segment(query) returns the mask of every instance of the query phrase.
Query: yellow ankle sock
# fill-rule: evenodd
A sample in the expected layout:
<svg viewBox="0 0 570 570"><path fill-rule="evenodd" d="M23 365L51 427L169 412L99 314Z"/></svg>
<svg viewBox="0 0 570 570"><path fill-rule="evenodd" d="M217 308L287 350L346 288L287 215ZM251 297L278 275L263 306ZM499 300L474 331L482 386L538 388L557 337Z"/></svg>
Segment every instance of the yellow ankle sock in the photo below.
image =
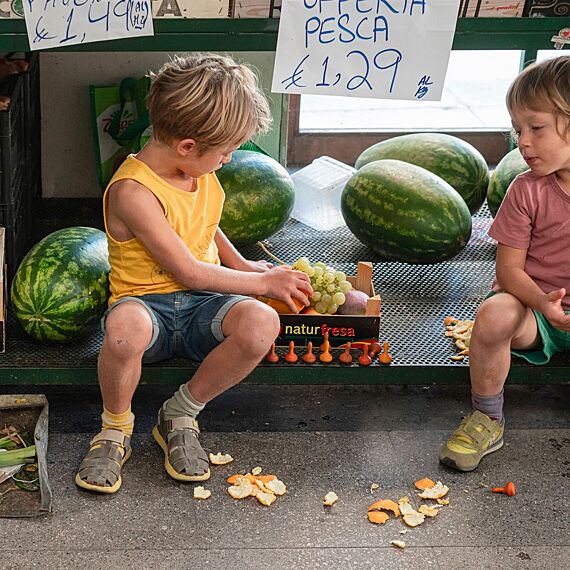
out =
<svg viewBox="0 0 570 570"><path fill-rule="evenodd" d="M114 414L110 412L105 408L101 415L102 421L102 429L115 429L123 432L125 435L132 436L134 428L134 421L135 417L131 410L130 406L125 412L118 414Z"/></svg>

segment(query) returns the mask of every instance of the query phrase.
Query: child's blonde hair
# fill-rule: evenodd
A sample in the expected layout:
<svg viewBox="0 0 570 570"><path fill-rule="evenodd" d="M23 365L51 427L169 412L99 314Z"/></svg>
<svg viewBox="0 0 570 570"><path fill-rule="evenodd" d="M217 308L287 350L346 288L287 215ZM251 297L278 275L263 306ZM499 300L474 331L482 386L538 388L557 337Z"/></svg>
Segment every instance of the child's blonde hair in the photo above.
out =
<svg viewBox="0 0 570 570"><path fill-rule="evenodd" d="M169 144L176 140L191 138L197 141L201 152L220 145L240 145L254 134L266 132L271 124L271 116L268 104L253 70L248 65L236 63L231 57L212 53L195 53L183 56L176 56L159 70L157 74L149 73L152 81L147 103L155 140Z"/></svg>
<svg viewBox="0 0 570 570"><path fill-rule="evenodd" d="M505 100L509 113L522 109L527 109L544 112L550 112L557 116L561 116L566 122L566 128L564 133L558 133L565 138L570 138L570 56L562 56L533 64L523 70L510 86Z"/></svg>

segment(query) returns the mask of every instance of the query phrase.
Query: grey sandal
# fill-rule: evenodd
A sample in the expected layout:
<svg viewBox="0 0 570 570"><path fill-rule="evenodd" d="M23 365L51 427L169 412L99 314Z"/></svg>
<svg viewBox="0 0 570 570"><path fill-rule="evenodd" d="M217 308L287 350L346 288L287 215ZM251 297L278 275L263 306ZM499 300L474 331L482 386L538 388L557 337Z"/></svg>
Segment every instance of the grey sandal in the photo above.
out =
<svg viewBox="0 0 570 570"><path fill-rule="evenodd" d="M90 449L80 465L75 481L78 486L85 489L102 493L116 493L122 485L121 468L131 455L130 437L119 430L111 429L103 429L90 441Z"/></svg>
<svg viewBox="0 0 570 570"><path fill-rule="evenodd" d="M168 474L176 480L189 482L204 481L210 478L210 473L208 456L201 446L198 438L199 428L196 419L186 416L165 420L161 409L158 418L158 422L152 430L153 437L161 447L164 453L164 466Z"/></svg>

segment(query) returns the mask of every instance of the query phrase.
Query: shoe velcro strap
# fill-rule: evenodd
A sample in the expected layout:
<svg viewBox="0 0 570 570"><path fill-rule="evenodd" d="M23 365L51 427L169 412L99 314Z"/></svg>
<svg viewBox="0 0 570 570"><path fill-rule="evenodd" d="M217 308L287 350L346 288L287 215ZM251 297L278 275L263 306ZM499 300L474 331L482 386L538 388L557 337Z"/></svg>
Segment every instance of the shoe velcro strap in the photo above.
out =
<svg viewBox="0 0 570 570"><path fill-rule="evenodd" d="M199 432L197 421L193 418L189 416L181 416L173 419L164 421L164 425L167 432L184 429L190 429L196 432Z"/></svg>
<svg viewBox="0 0 570 570"><path fill-rule="evenodd" d="M114 446L102 445L103 446L91 448L85 460L96 459L104 459L108 458L115 461L119 463L122 461L123 457L118 447Z"/></svg>
<svg viewBox="0 0 570 570"><path fill-rule="evenodd" d="M92 445L100 441L108 441L116 443L120 445L124 445L127 437L124 433L118 430L110 429L102 429L91 441L91 445Z"/></svg>

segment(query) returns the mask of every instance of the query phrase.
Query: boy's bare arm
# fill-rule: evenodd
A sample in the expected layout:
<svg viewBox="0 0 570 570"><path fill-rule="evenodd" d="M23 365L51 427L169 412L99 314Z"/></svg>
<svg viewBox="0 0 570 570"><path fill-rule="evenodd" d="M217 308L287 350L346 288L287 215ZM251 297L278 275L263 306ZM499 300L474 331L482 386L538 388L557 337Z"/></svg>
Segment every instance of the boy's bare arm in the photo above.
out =
<svg viewBox="0 0 570 570"><path fill-rule="evenodd" d="M312 291L308 277L304 273L279 268L261 273L248 271L241 271L199 261L192 254L165 218L161 205L150 191L140 184L129 181L116 183L110 190L107 213L109 231L114 238L123 241L134 236L144 245L159 264L173 275L176 280L189 289L249 295L264 295L284 300L292 309L296 308L291 298L298 299L304 303Z"/></svg>
<svg viewBox="0 0 570 570"><path fill-rule="evenodd" d="M497 280L501 288L515 296L525 305L542 313L553 326L566 330L570 330L570 315L565 315L560 302L567 292L563 289L557 290L548 293L544 293L528 274L524 271L527 250L515 248L499 243L497 248L496 269Z"/></svg>
<svg viewBox="0 0 570 570"><path fill-rule="evenodd" d="M231 242L220 228L218 228L215 235L215 242L217 246L220 259L223 265L230 268L242 271L264 272L273 267L272 264L264 261L252 261L244 258Z"/></svg>

